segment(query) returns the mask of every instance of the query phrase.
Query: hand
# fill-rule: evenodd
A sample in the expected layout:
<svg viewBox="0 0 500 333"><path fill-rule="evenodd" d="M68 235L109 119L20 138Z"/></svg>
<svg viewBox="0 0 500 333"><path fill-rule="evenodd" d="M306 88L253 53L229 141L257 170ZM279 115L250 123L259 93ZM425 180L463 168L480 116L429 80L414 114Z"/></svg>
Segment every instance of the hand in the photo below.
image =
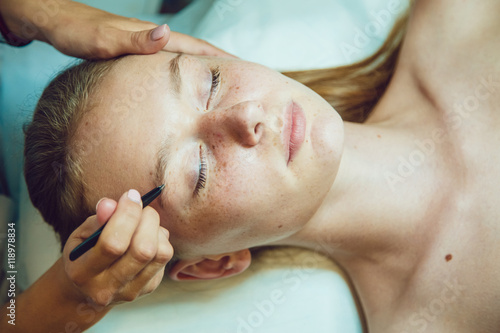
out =
<svg viewBox="0 0 500 333"><path fill-rule="evenodd" d="M27 39L35 39L49 43L61 52L71 56L90 59L103 59L115 57L124 54L151 54L163 49L168 51L202 55L229 57L233 56L202 40L176 32L171 32L167 25L157 26L153 23L116 15L76 2L64 0L41 1L33 0L3 0L0 9L9 29L18 36Z"/></svg>
<svg viewBox="0 0 500 333"><path fill-rule="evenodd" d="M116 204L115 200L108 199L102 200L98 205L96 215L88 218L84 223L71 234L63 250L63 261L66 274L77 290L80 296L84 299L90 298L97 305L107 307L125 301L132 301L142 295L150 293L155 290L163 278L165 266L173 255L173 249L168 239L169 235L168 231L159 225L159 216L153 208L149 207L142 209L140 198L136 192L138 202L132 201L125 192ZM87 238L106 221L108 221L95 246L75 261L69 261L69 252Z"/></svg>

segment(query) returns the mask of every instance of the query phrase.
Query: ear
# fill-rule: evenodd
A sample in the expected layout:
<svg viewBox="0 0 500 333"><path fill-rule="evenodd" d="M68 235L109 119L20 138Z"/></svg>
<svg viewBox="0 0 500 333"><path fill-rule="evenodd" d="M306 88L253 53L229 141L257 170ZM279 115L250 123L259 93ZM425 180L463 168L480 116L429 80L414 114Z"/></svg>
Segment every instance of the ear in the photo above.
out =
<svg viewBox="0 0 500 333"><path fill-rule="evenodd" d="M171 269L169 273L170 278L177 281L190 280L207 280L227 277L239 274L240 273L247 269L251 262L251 253L247 248L236 252L204 257L196 259L186 260L179 260Z"/></svg>

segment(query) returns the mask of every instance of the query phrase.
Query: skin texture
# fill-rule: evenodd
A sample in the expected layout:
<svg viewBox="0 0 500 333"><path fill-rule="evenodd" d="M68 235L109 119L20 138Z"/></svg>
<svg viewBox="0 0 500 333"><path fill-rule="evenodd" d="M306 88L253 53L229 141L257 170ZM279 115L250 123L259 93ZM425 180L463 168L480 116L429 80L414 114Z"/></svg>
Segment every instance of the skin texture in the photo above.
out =
<svg viewBox="0 0 500 333"><path fill-rule="evenodd" d="M133 56L121 61L104 82L102 90L106 93L96 97L101 102L83 120L74 140L76 145L98 135L103 129L100 124L113 117L115 97L138 88L138 83L146 83L154 72L159 84L151 89L144 89L143 102L119 114L119 126L113 127L113 135L106 137L101 144L88 146L89 153L84 165L87 195L95 201L104 194L110 195L129 186L145 190L155 186L156 153L161 147L170 154L164 182L166 187L161 198L163 208L156 202L152 204L161 216L161 224L170 231L178 255L184 258L234 251L277 240L297 231L314 214L331 185L339 165L342 146L342 122L337 113L319 96L297 83L262 66L241 61L182 55L179 59L181 83L177 93L171 82L170 65L177 54L160 53L153 56ZM293 100L303 108L306 119L305 140L298 154L288 163L283 139L285 110ZM204 188L194 195L200 164L200 145L208 165L207 180ZM207 109L207 102L212 80L210 69L216 67L220 70L221 85L213 95ZM116 165L126 166L122 172L116 172ZM130 163L131 154L136 158Z"/></svg>
<svg viewBox="0 0 500 333"><path fill-rule="evenodd" d="M181 92L189 96L176 101L170 95L169 79L158 83L164 90L141 91L140 86L155 87L152 82L142 80L150 67L173 55L161 54L140 61L131 56L119 64L96 98L99 103L82 123L74 141L93 142L87 148L86 181L93 204L104 195L113 198L100 202L97 215L105 219L113 215L113 224L106 227L96 247L81 257L87 267L100 264L101 272L86 272L85 267L67 263L67 252L104 221L90 218L70 237L62 262L67 267L54 266L58 276L69 285L76 279L78 292L97 301L100 288L116 292L109 302L134 299L119 288L112 289L101 276L134 263L148 244L163 244L149 249L144 265L155 262L154 257L165 258L161 249L169 242L165 239L152 241L166 226L171 234L170 241L184 259L174 269L178 278L192 277L225 276L218 268L244 270L245 247L265 244L302 246L325 253L340 264L349 275L361 304L368 332L497 332L500 326L499 275L500 235L497 180L500 176L498 156L500 89L498 1L423 1L416 2L397 69L388 89L365 124L340 123L335 112L309 91L284 79L278 74L253 65L229 61L218 63L222 72L231 71L231 78L223 77L220 94L227 97L206 112L202 98L211 81L195 77ZM139 206L121 198L117 206L115 200L128 188L134 186L144 193L154 187L154 155L166 134L177 153L167 169L165 208L155 205L142 212ZM293 162L287 166L279 152L279 122L272 121L291 97L303 107L307 120L306 141ZM188 189L189 171L197 171L196 150L200 141L207 146L211 168L205 189L192 205ZM241 135L241 116L263 115L264 128L252 127L259 140L249 135ZM187 76L190 70L201 77L205 70L195 58L188 58L190 68L181 73ZM156 235L140 225L155 222ZM237 206L260 209L253 212L243 211ZM166 117L182 110L182 117ZM134 272L122 272L116 276L131 276ZM151 265L150 277L159 272ZM132 290L139 295L140 282ZM315 122L321 125L313 136ZM108 254L103 264L101 253Z"/></svg>
<svg viewBox="0 0 500 333"><path fill-rule="evenodd" d="M500 325L498 295L500 266L489 259L500 254L498 216L495 200L499 193L494 181L500 174L495 142L499 140L500 70L496 61L500 52L496 31L500 28L491 14L499 11L497 2L489 2L479 6L460 6L450 1L420 1L415 6L399 63L388 89L365 124L344 123L344 136L334 111L317 99L315 94L253 65L219 62L221 73L230 72L229 78L223 75L222 102L205 113L200 85L209 86L209 79L199 78L181 90L185 99L176 102L168 93L147 95L142 99L141 108L131 107L112 138L89 155L86 180L92 200L134 184L144 192L157 185L151 182L154 173L153 156L161 137L176 129L171 142L180 161L168 163L165 208L154 206L161 216L161 225L169 229L173 246L187 262L194 260L194 266L180 264L175 271L203 278L204 261L196 261L196 256L215 258L216 253L229 254L250 246L269 245L297 245L320 251L334 258L349 274L362 306L362 315L370 332L495 332ZM249 143L244 135L234 135L236 119L250 113L272 117L267 96L281 106L291 96L304 108L308 125L305 143L294 161L286 168L271 134ZM118 75L102 89L100 100L112 110L110 99L125 96L127 84L130 94L146 72L149 60L137 61L141 67L134 66L134 58L119 65L113 75ZM189 165L199 142L206 145L212 163L206 187L193 206L183 173L199 167ZM79 129L80 139L103 128L105 110L99 106L89 114L88 123ZM182 110L182 117L165 119L159 116L158 105L167 106L169 115ZM277 133L273 121L263 118L264 133ZM186 67L199 74L206 70L193 58ZM452 11L455 18L442 23L440 16ZM473 13L473 25L459 25ZM315 137L314 124L320 118L322 126ZM118 148L125 146L128 151L121 156ZM131 156L135 160L133 165L125 160ZM316 152L314 142L322 142ZM248 108L240 108L245 101Z"/></svg>

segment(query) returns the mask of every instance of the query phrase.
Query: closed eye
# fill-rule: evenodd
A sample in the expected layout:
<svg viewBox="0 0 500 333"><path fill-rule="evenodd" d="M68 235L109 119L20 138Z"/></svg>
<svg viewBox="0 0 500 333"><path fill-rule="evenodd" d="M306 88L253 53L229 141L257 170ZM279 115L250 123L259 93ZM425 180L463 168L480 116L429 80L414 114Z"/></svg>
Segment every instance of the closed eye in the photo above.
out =
<svg viewBox="0 0 500 333"><path fill-rule="evenodd" d="M203 146L201 144L200 146L200 159L199 172L198 179L194 192L195 195L199 195L199 192L205 187L207 176L207 167L206 152Z"/></svg>

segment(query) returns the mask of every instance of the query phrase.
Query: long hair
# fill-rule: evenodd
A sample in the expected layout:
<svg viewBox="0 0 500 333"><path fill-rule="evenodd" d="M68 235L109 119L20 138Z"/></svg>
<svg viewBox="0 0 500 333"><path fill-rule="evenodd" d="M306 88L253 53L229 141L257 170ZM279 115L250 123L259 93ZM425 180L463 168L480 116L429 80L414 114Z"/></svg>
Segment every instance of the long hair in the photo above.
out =
<svg viewBox="0 0 500 333"><path fill-rule="evenodd" d="M62 72L46 87L35 109L32 122L25 128L24 173L31 201L41 213L45 221L50 224L59 235L62 248L70 235L86 218L95 213L85 195L85 185L82 179L81 156L71 149L72 137L76 130L80 120L87 110L93 94L99 86L103 78L116 63L117 59L102 61L85 61ZM378 51L366 59L351 65L327 69L290 72L284 74L304 84L314 90L332 105L346 121L364 122L386 89L394 71L405 31L408 14L398 20L388 38Z"/></svg>
<svg viewBox="0 0 500 333"><path fill-rule="evenodd" d="M393 75L405 33L408 19L408 13L397 20L392 30L383 45L371 56L359 62L345 66L326 69L299 71L282 73L293 79L297 80L310 88L320 95L333 106L345 121L362 123L366 120L375 105L385 91Z"/></svg>

